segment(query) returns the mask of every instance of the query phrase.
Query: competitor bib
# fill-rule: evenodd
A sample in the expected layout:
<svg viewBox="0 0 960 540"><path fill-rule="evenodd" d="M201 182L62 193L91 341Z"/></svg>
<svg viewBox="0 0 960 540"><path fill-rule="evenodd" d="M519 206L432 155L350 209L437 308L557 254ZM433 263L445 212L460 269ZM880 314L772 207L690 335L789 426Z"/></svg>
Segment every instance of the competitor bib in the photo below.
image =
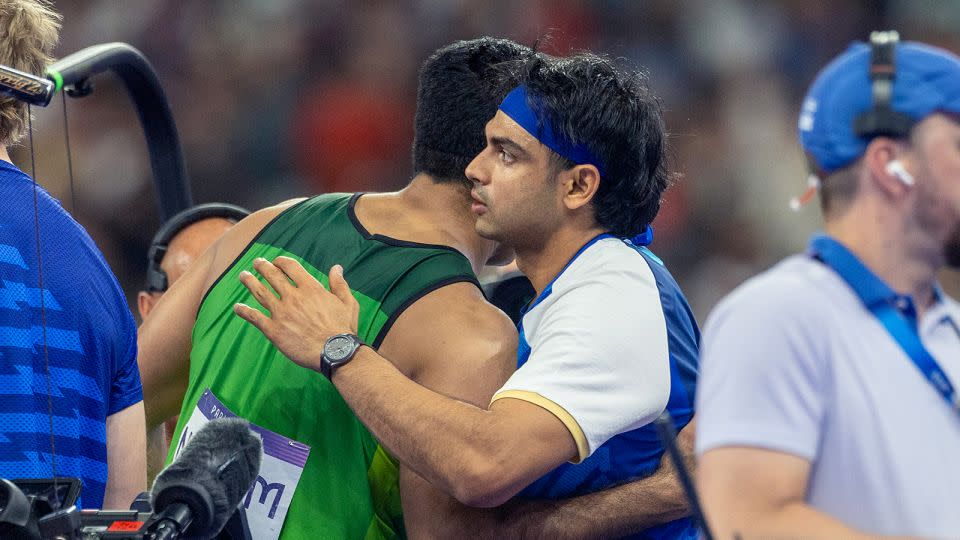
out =
<svg viewBox="0 0 960 540"><path fill-rule="evenodd" d="M257 477L241 503L246 512L252 538L274 540L278 538L305 465L310 452L309 446L251 423L249 428L261 438L263 445L263 457ZM174 457L176 459L193 434L211 420L224 417L233 418L238 416L223 405L210 390L206 389L200 398L181 434Z"/></svg>

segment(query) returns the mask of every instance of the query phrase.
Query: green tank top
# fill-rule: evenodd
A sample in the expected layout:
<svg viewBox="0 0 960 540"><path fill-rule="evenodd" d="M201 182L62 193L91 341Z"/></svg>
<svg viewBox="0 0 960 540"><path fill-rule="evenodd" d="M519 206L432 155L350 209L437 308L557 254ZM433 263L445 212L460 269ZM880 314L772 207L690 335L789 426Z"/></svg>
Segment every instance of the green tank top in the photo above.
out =
<svg viewBox="0 0 960 540"><path fill-rule="evenodd" d="M354 206L360 194L327 194L308 199L281 213L269 223L212 286L201 303L194 328L188 387L173 440L179 442L181 431L207 387L232 412L262 427L312 447L282 529L281 538L391 539L404 537L398 482L398 466L349 409L333 385L320 374L298 366L283 356L258 330L235 315L230 307L238 301L264 310L238 280L240 270L251 270L254 257L270 259L283 255L294 258L327 287L328 268L339 262L360 306L358 337L376 349L403 310L427 293L454 282L477 282L468 260L453 248L400 241L367 232L355 217Z"/></svg>

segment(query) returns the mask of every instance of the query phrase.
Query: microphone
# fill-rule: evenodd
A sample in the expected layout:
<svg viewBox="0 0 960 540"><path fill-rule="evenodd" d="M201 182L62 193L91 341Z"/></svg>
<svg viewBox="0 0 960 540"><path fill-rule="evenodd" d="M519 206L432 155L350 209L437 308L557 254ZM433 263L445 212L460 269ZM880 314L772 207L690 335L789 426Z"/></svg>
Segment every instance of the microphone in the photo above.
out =
<svg viewBox="0 0 960 540"><path fill-rule="evenodd" d="M178 458L158 475L150 492L156 520L151 528L155 540L172 540L181 536L211 538L217 535L234 512L256 478L262 455L262 442L249 428L248 422L239 418L220 418L212 420L193 435Z"/></svg>

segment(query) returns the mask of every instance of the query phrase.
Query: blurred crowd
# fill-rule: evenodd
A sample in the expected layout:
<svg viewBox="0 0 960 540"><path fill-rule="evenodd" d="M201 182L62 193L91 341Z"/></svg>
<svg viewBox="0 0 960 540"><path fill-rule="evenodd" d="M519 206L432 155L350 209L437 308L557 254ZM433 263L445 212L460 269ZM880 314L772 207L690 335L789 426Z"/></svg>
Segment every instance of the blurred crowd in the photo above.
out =
<svg viewBox="0 0 960 540"><path fill-rule="evenodd" d="M257 208L297 196L330 191L384 190L401 187L410 177L410 150L418 64L434 49L453 40L484 35L507 37L558 55L585 49L623 59L624 64L645 69L666 110L675 180L656 223L655 252L665 259L686 291L701 323L715 301L742 281L787 254L801 249L820 218L815 204L793 213L786 203L805 187L805 164L794 134L800 99L817 69L854 39L866 39L871 29L897 28L905 39L918 39L960 52L960 13L952 0L793 0L773 1L751 0L206 0L70 0L55 3L65 20L59 57L93 44L122 40L141 50L154 65L173 108L196 202L221 201ZM123 88L111 77L101 76L91 97L66 102L75 182L68 182L63 113L58 97L48 108L35 111L34 145L38 178L93 235L130 297L142 285L148 241L159 224L142 130ZM29 173L29 141L13 157ZM951 274L943 279L948 289L960 293L960 279Z"/></svg>

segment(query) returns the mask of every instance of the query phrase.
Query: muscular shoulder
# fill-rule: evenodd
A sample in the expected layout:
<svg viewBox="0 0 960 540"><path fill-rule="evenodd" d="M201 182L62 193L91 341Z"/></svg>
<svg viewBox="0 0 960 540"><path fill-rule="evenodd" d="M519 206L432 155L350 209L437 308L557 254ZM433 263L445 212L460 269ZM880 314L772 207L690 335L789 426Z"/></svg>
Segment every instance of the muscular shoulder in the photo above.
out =
<svg viewBox="0 0 960 540"><path fill-rule="evenodd" d="M208 268L204 290L208 289L216 280L247 247L254 238L281 213L304 200L304 198L298 198L285 201L273 206L267 207L252 213L231 228L215 242L204 256L209 257Z"/></svg>
<svg viewBox="0 0 960 540"><path fill-rule="evenodd" d="M515 325L505 313L488 302L480 290L473 284L464 282L448 287L441 288L436 296L423 305L422 308L449 319L444 324L445 332L473 342L475 346L486 346L498 349L507 348L512 354L516 351L517 334Z"/></svg>
<svg viewBox="0 0 960 540"><path fill-rule="evenodd" d="M305 200L305 198L298 198L288 200L272 206L264 208L254 212L239 222L222 237L232 244L242 240L251 241L255 236L281 213Z"/></svg>
<svg viewBox="0 0 960 540"><path fill-rule="evenodd" d="M469 348L464 353L471 354L483 347L492 348L509 348L515 350L516 342L516 331L510 318L485 300L479 289L473 283L461 282L439 288L425 295L409 307L400 315L384 340L381 349L387 357L402 344L408 347L426 344L433 348L448 348L452 345L462 345ZM404 366L397 366L405 371Z"/></svg>
<svg viewBox="0 0 960 540"><path fill-rule="evenodd" d="M479 289L473 283L461 282L442 287L422 297L404 311L391 328L380 348L380 352L406 374L416 380L441 366L445 369L456 364L464 372L479 370L504 381L514 369L517 340L516 330L508 316L485 300Z"/></svg>

